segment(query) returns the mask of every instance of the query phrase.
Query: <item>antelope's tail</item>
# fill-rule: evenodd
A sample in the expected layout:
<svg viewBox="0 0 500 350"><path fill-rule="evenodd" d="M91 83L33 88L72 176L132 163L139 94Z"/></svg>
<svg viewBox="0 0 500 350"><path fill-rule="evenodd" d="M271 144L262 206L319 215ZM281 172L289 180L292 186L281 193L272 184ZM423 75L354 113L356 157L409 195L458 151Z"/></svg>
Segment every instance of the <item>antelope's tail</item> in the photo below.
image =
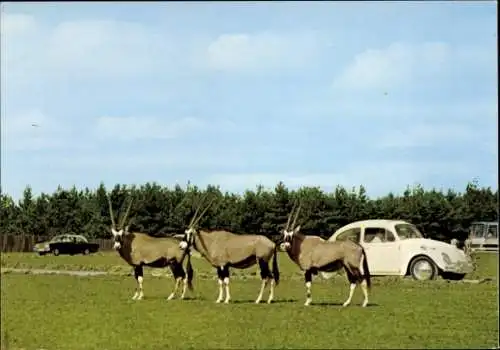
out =
<svg viewBox="0 0 500 350"><path fill-rule="evenodd" d="M187 278L187 285L189 290L192 291L193 289L193 283L192 283L194 275L194 271L192 267L191 260L191 256L190 252L187 252L187 262L186 266Z"/></svg>
<svg viewBox="0 0 500 350"><path fill-rule="evenodd" d="M369 269L366 255L365 250L366 249L362 248L363 260L363 269L364 275L363 277L366 281L368 289L369 288L371 288L371 277Z"/></svg>
<svg viewBox="0 0 500 350"><path fill-rule="evenodd" d="M273 278L275 282L275 286L279 284L280 274L279 268L277 260L277 255L278 251L277 250L277 246L275 245L273 254L272 269Z"/></svg>

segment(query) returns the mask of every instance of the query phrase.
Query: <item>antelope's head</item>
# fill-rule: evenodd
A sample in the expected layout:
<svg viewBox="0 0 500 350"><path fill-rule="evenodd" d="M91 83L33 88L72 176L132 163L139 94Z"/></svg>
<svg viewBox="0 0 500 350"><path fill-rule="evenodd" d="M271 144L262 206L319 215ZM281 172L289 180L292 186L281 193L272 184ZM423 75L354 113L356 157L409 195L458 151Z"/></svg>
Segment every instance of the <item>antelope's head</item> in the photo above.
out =
<svg viewBox="0 0 500 350"><path fill-rule="evenodd" d="M296 203L295 203L289 216L285 227L282 232L283 236L283 243L279 246L283 250L287 250L291 248L292 242L294 235L298 233L299 232L301 227L300 225L296 226L297 219L301 208L300 204L296 211L295 209L296 207ZM292 224L290 225L291 220L294 213L295 212L295 216Z"/></svg>
<svg viewBox="0 0 500 350"><path fill-rule="evenodd" d="M112 223L111 230L114 240L113 248L118 251L122 247L123 243L123 237L129 233L129 225L124 226L132 204L133 199L130 199L129 204L125 213L122 217L119 223L119 226L116 226L110 197L108 195L108 202L111 220Z"/></svg>
<svg viewBox="0 0 500 350"><path fill-rule="evenodd" d="M215 199L215 196L205 208L202 213L198 215L199 210L203 201L200 202L187 228L184 232L183 238L179 244L180 249L186 249L194 244L194 237L197 233L197 225L203 216L212 204Z"/></svg>

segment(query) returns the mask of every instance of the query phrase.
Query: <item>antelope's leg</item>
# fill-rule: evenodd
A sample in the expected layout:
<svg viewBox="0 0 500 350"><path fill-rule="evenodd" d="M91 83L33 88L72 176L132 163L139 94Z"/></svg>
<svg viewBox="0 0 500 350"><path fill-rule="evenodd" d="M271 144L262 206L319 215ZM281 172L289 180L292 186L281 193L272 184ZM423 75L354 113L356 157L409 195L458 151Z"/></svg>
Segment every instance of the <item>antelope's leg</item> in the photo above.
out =
<svg viewBox="0 0 500 350"><path fill-rule="evenodd" d="M275 283L274 279L271 278L270 281L270 289L269 296L267 302L269 304L273 301L274 297L274 293Z"/></svg>
<svg viewBox="0 0 500 350"><path fill-rule="evenodd" d="M361 287L364 295L364 300L362 304L362 307L366 307L367 306L369 301L368 294L368 290L367 283L366 279L363 279L361 283Z"/></svg>
<svg viewBox="0 0 500 350"><path fill-rule="evenodd" d="M226 294L225 298L224 303L229 303L230 299L231 299L229 285L230 280L229 277L229 269L226 265L223 270L224 272L224 280L223 280L225 288L225 294Z"/></svg>
<svg viewBox="0 0 500 350"><path fill-rule="evenodd" d="M188 280L187 275L182 267L181 265L181 267L183 274L181 277L182 277L183 285L182 293L180 298L183 299L185 298L185 295L187 290L188 284Z"/></svg>
<svg viewBox="0 0 500 350"><path fill-rule="evenodd" d="M364 296L364 300L362 304L362 308L367 306L369 301L368 294L368 289L367 282L363 265L364 265L364 259L365 259L364 255L361 255L359 266L360 266L361 284L362 291Z"/></svg>
<svg viewBox="0 0 500 350"><path fill-rule="evenodd" d="M306 300L304 305L307 306L311 304L312 300L311 285L312 287L312 273L311 269L307 269L305 273L305 277L306 295Z"/></svg>
<svg viewBox="0 0 500 350"><path fill-rule="evenodd" d="M182 279L179 272L179 268L175 263L169 266L172 272L175 282L174 288L172 292L168 297L167 300L171 300L174 298L177 291L180 283Z"/></svg>
<svg viewBox="0 0 500 350"><path fill-rule="evenodd" d="M134 275L137 282L137 288L135 293L133 297L131 298L134 300L141 300L143 297L143 267L141 266L135 266L134 269Z"/></svg>
<svg viewBox="0 0 500 350"><path fill-rule="evenodd" d="M344 307L348 306L351 302L357 283L356 277L351 273L349 269L346 268L345 270L349 281L350 283L350 289L348 299L344 302L342 306Z"/></svg>
<svg viewBox="0 0 500 350"><path fill-rule="evenodd" d="M260 291L258 296L255 302L256 304L260 303L261 299L262 299L265 287L266 287L271 275L270 272L269 267L267 262L261 259L258 260L258 261L260 269L261 280L262 280Z"/></svg>
<svg viewBox="0 0 500 350"><path fill-rule="evenodd" d="M216 303L220 303L222 301L223 297L223 273L221 268L219 267L217 267L218 282L219 288L219 293Z"/></svg>

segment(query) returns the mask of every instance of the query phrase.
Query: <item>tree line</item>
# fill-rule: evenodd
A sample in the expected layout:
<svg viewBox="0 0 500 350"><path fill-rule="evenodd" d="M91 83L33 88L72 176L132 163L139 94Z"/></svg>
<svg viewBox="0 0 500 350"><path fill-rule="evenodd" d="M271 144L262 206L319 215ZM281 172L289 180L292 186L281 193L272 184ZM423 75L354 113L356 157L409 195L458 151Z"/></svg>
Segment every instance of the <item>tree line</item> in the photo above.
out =
<svg viewBox="0 0 500 350"><path fill-rule="evenodd" d="M203 189L189 184L184 188L179 185L171 188L150 182L140 186L129 186L118 184L108 191L102 183L97 189L58 188L54 193L34 196L29 186L24 190L22 198L16 202L7 193L0 194L1 207L0 218L0 234L19 235L26 234L45 237L66 233L82 234L91 238L110 238L110 218L108 206L108 194L111 199L116 217L127 206L128 198L134 198L129 217L133 219L130 228L156 236L160 236L183 232L201 199L207 194L216 199L198 225L207 229L225 229L238 233L257 233L272 237L279 234L296 200L300 200L302 207L300 220L303 233L328 237L338 228L353 221L377 218L406 220L414 224L428 237L443 240L455 238L462 240L466 238L470 224L474 221L498 221L498 190L482 187L476 182L469 182L464 192L429 190L425 190L420 186L408 187L400 196L390 193L383 197L370 199L363 186L349 190L339 186L334 191L326 193L317 187L304 187L291 191L281 182L272 190L265 190L262 186L241 195L222 191L220 187L210 185Z"/></svg>

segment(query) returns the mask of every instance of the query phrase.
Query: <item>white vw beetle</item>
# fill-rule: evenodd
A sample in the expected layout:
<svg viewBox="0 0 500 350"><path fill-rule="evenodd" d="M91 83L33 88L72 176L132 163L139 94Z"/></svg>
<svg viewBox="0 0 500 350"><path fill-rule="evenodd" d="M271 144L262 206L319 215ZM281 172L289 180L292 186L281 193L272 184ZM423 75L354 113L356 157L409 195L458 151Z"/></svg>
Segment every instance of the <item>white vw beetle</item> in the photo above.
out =
<svg viewBox="0 0 500 350"><path fill-rule="evenodd" d="M397 220L365 220L351 223L337 230L328 240L333 241L350 239L362 245L365 250L371 275L395 275L404 276L409 275L418 280L430 280L439 275L446 279L460 280L468 273L472 272L474 268L471 259L464 252L453 245L440 241L424 238L420 231L413 225L405 221Z"/></svg>

